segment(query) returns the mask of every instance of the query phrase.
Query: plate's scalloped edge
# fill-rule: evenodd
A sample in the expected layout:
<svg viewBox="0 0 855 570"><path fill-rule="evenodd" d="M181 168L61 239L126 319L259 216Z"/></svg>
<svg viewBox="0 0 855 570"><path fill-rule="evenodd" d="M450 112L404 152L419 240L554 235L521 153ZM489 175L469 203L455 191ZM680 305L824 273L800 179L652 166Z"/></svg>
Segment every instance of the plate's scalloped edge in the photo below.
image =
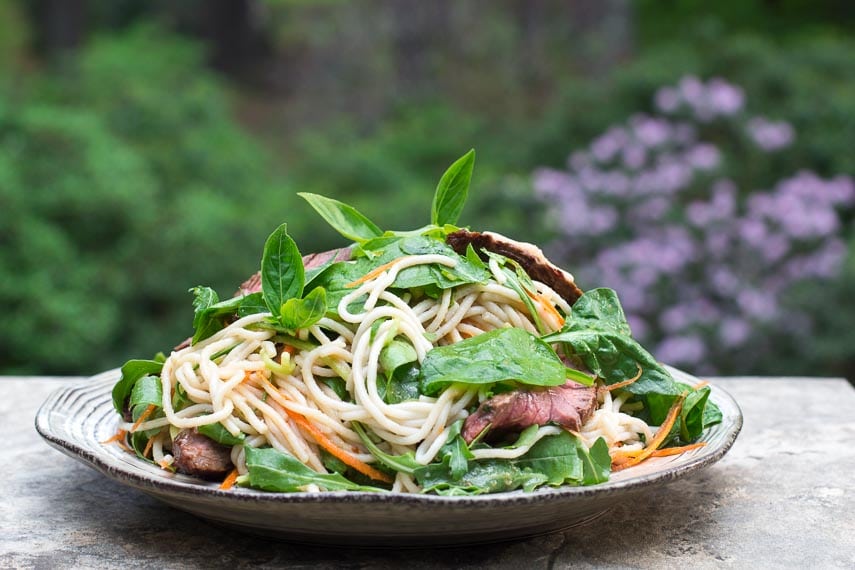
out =
<svg viewBox="0 0 855 570"><path fill-rule="evenodd" d="M724 429L719 435L717 445L701 448L701 452L683 462L673 465L667 464L654 472L593 486L549 488L527 493L519 491L467 497L453 497L399 493L337 492L315 493L270 493L248 489L224 491L217 488L216 484L183 481L171 475L156 476L141 470L135 471L118 463L109 453L87 445L91 443L69 429L78 418L74 410L64 411L61 405L72 398L81 398L92 394L99 396L104 388L103 402L98 402L97 407L107 405L112 409L109 387L118 379L118 368L99 374L79 383L58 389L49 396L37 412L35 419L36 432L51 446L112 478L117 479L143 491L161 494L175 494L190 498L208 497L219 500L246 504L260 503L312 504L332 501L339 503L412 505L421 509L456 507L474 508L495 506L499 502L506 506L605 496L639 490L650 485L671 481L715 463L724 456L731 447L742 428L743 417L737 402L722 388L711 384L711 399L726 411L723 423L709 429ZM697 380L686 373L669 367L679 378Z"/></svg>

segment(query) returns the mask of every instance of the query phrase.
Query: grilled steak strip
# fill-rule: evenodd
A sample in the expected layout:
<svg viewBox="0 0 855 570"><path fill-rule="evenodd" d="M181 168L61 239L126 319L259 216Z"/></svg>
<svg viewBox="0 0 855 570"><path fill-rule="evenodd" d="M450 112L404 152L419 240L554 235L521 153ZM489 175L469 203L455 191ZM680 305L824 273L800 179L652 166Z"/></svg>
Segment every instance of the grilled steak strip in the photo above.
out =
<svg viewBox="0 0 855 570"><path fill-rule="evenodd" d="M465 255L467 247L471 242L476 252L483 257L479 250L486 250L503 255L519 263L525 271L531 278L542 282L550 287L560 296L572 305L583 293L576 284L572 275L548 261L541 250L532 244L515 241L493 232L474 232L462 229L448 235L446 241L458 254Z"/></svg>
<svg viewBox="0 0 855 570"><path fill-rule="evenodd" d="M173 452L174 460L173 464L179 472L208 480L220 480L234 467L231 458L231 448L215 441L200 433L195 429L182 429L173 440Z"/></svg>
<svg viewBox="0 0 855 570"><path fill-rule="evenodd" d="M593 413L597 405L596 387L588 387L569 380L564 385L542 389L522 389L497 395L484 401L475 412L466 418L461 433L466 442L470 443L485 429L489 430L486 434L486 440L494 440L499 436L520 431L532 425L542 425L553 423L577 432Z"/></svg>

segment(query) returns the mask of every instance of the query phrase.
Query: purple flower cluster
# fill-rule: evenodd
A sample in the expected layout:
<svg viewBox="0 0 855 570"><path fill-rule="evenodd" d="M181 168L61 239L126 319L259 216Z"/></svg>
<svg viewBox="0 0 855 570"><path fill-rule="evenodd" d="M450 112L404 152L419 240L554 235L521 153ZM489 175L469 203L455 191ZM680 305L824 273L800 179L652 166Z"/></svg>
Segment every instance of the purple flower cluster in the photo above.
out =
<svg viewBox="0 0 855 570"><path fill-rule="evenodd" d="M747 114L744 90L717 77L706 82L688 76L675 85L656 91L653 115L639 114L597 136L587 148L571 153L565 169L538 169L534 174L535 194L549 205L561 238L554 243L551 253L576 270L582 284L602 284L618 290L635 335L651 344L659 360L690 366L703 373L715 372L714 361L749 343L764 325L800 333L810 322L807 317L781 305L783 293L799 281L835 278L847 250L841 236L840 211L855 205L855 185L848 175L827 179L803 170L762 190L754 190L755 179L741 174L739 149L746 139L760 152L760 160L794 143L796 133L790 124Z"/></svg>

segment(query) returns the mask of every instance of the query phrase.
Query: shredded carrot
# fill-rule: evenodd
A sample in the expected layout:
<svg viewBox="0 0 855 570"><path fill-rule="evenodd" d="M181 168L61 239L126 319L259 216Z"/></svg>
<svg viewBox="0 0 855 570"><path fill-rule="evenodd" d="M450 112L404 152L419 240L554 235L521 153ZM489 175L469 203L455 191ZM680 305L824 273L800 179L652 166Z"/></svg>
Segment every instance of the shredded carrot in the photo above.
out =
<svg viewBox="0 0 855 570"><path fill-rule="evenodd" d="M153 438L149 438L144 449L143 453L143 457L147 457L149 453L149 452L152 448L153 444Z"/></svg>
<svg viewBox="0 0 855 570"><path fill-rule="evenodd" d="M674 447L655 450L651 455L653 457L658 457L676 455L706 446L706 442L700 442L696 443L678 447Z"/></svg>
<svg viewBox="0 0 855 570"><path fill-rule="evenodd" d="M287 352L288 354L293 356L297 351L296 347L289 345L285 344L284 346L283 344L283 352Z"/></svg>
<svg viewBox="0 0 855 570"><path fill-rule="evenodd" d="M638 464L650 457L665 440L668 436L682 408L682 405L687 393L683 392L675 401L668 413L664 421L657 431L655 436L649 441L643 450L634 452L617 452L613 458L613 470L618 471Z"/></svg>
<svg viewBox="0 0 855 570"><path fill-rule="evenodd" d="M402 257L393 260L378 267L354 281L344 286L347 288L351 288L375 278L404 258Z"/></svg>
<svg viewBox="0 0 855 570"><path fill-rule="evenodd" d="M106 440L101 442L103 444L110 444L110 443L123 441L128 431L120 429L114 435Z"/></svg>
<svg viewBox="0 0 855 570"><path fill-rule="evenodd" d="M231 489L234 485L238 476L238 470L235 468L230 472L219 487L220 490L227 490Z"/></svg>
<svg viewBox="0 0 855 570"><path fill-rule="evenodd" d="M158 462L158 464L162 469L171 471L171 464L165 459L163 459Z"/></svg>
<svg viewBox="0 0 855 570"><path fill-rule="evenodd" d="M130 432L135 432L142 423L153 413L156 408L155 404L150 404L143 412L138 419L134 424L130 430Z"/></svg>
<svg viewBox="0 0 855 570"><path fill-rule="evenodd" d="M632 378L619 382L609 385L603 385L601 389L609 392L614 390L623 388L637 381L641 376L643 372L641 366L637 364L638 371L636 375Z"/></svg>
<svg viewBox="0 0 855 570"><path fill-rule="evenodd" d="M281 395L265 377L263 384L265 391L280 405L292 421L309 433L315 440L318 445L343 462L357 471L373 479L389 483L393 482L389 476L354 457L347 451L339 447L334 443L322 432L302 415L288 409L288 400Z"/></svg>
<svg viewBox="0 0 855 570"><path fill-rule="evenodd" d="M698 390L708 385L710 381L704 380L694 385L694 389L697 390Z"/></svg>
<svg viewBox="0 0 855 570"><path fill-rule="evenodd" d="M524 288L525 292L530 298L538 303L544 311L555 319L558 324L557 328L561 328L564 324L565 320L546 296L540 294L535 292L532 292Z"/></svg>

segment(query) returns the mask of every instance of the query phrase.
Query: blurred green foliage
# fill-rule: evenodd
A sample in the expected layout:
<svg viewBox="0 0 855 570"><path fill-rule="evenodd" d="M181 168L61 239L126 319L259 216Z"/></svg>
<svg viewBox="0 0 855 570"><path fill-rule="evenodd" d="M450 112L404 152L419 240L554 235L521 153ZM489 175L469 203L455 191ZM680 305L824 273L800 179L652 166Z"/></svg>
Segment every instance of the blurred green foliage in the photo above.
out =
<svg viewBox="0 0 855 570"><path fill-rule="evenodd" d="M261 243L269 228L287 211L288 199L280 200L284 189L271 178L268 158L263 149L237 126L231 114L223 85L204 69L198 46L145 26L118 37L94 40L63 73L42 76L26 89L0 99L0 200L4 206L0 231L0 302L6 309L6 325L0 329L0 359L6 372L74 373L110 366L129 356L145 356L173 345L190 332L188 288L203 282L228 294L255 269L261 252L246 246Z"/></svg>
<svg viewBox="0 0 855 570"><path fill-rule="evenodd" d="M631 55L623 52L628 42L603 41L625 36L619 27L586 32L583 46L571 42L591 23L557 18L564 4L462 3L449 15L425 5L419 15L448 27L412 46L394 33L411 15L404 10L376 18L347 3L266 2L283 77L306 80L309 88L288 90L272 103L246 87L239 91L209 70L201 44L151 25L133 25L140 15L153 20L170 5L126 0L120 3L93 2L92 38L72 57L59 57L41 70L26 49L30 36L21 11L0 3L0 301L6 308L5 326L0 328L1 372L89 373L170 347L190 332L190 287L206 283L226 296L257 267L263 238L282 220L305 252L342 244L294 194L301 190L346 199L384 228L407 228L425 223L435 183L446 165L473 146L478 155L470 200L462 216L463 223L542 243L551 238L542 207L532 198L530 172L539 165L558 166L607 126L648 108L655 89L684 75L721 76L745 88L752 112L792 122L799 136L785 161L827 175L855 172L855 57L855 42L842 32L850 12L839 15L834 2L783 2L785 17L770 19L768 2L733 3L730 10L701 9L692 1L634 3L638 44ZM754 371L722 366L726 372L847 373L855 366L855 340L841 311L818 309L820 330L800 346L771 351ZM809 295L838 299L844 309L855 274L855 260L839 282L822 291L794 292L792 302L807 303ZM780 173L757 172L758 189ZM350 38L352 51L340 49L341 37ZM237 120L236 106L255 136Z"/></svg>

